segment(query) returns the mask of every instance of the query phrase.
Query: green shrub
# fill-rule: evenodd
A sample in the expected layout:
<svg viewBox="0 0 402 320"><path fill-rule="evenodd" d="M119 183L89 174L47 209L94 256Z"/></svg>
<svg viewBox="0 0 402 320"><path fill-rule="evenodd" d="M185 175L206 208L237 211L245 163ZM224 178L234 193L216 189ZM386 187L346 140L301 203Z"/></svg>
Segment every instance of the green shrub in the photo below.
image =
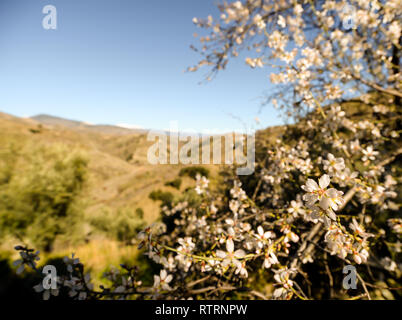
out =
<svg viewBox="0 0 402 320"><path fill-rule="evenodd" d="M171 181L166 182L165 185L166 186L170 186L176 189L180 190L180 188L182 183L182 179L178 178L175 179Z"/></svg>
<svg viewBox="0 0 402 320"><path fill-rule="evenodd" d="M2 181L0 188L0 237L9 234L29 239L37 246L46 251L50 250L55 239L58 235L70 233L73 227L78 220L81 210L80 205L77 200L85 180L87 169L87 160L80 152L74 151L62 145L41 146L27 145L21 151L18 157L14 157L14 166L7 165L8 157L2 157L0 161L3 163L2 168L8 168L9 172L5 175L3 170Z"/></svg>
<svg viewBox="0 0 402 320"><path fill-rule="evenodd" d="M137 217L140 219L143 219L144 215L144 212L142 208L137 208L135 212Z"/></svg>
<svg viewBox="0 0 402 320"><path fill-rule="evenodd" d="M173 201L174 197L172 193L170 192L165 192L158 189L158 190L153 191L149 194L149 198L155 201L159 201L158 200L162 201L162 205L168 205Z"/></svg>
<svg viewBox="0 0 402 320"><path fill-rule="evenodd" d="M197 174L199 174L208 178L209 176L209 170L206 168L199 166L193 166L191 167L186 167L181 169L179 173L179 176L188 176L194 179L196 178Z"/></svg>
<svg viewBox="0 0 402 320"><path fill-rule="evenodd" d="M91 225L97 230L116 240L128 243L134 238L135 238L138 232L142 230L145 226L145 222L142 217L143 213L142 209L138 209L134 212L130 209L120 209L116 211L118 212L108 209L102 212L97 216L93 217L90 221Z"/></svg>

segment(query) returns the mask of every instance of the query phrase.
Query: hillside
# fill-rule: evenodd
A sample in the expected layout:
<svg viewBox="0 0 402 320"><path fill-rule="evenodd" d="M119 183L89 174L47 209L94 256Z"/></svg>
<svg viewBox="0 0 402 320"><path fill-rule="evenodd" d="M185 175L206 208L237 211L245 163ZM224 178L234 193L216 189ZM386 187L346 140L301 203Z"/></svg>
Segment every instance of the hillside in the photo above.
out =
<svg viewBox="0 0 402 320"><path fill-rule="evenodd" d="M172 187L166 187L165 183L177 177L182 165L150 165L147 160L147 151L152 142L148 141L144 131L127 129L114 126L100 125L93 126L80 122L45 115L41 115L26 119L19 118L0 112L0 128L2 135L0 139L3 146L14 143L21 144L29 143L50 145L55 144L60 144L84 151L89 159L89 177L82 196L88 204L86 215L96 214L105 209L117 210L127 208L143 208L145 220L149 223L157 218L159 209L159 203L152 201L148 196L150 192L157 189L166 190L176 194L180 192ZM183 180L182 189L194 184L191 179L185 177ZM216 173L217 168L209 166Z"/></svg>
<svg viewBox="0 0 402 320"><path fill-rule="evenodd" d="M160 190L177 196L188 187L194 187L194 180L185 176L181 178L180 190L164 184L175 179L184 165L150 165L147 159L147 149L155 142L147 141L146 132L110 126L92 126L78 121L74 121L43 115L32 118L20 118L0 112L0 191L7 197L8 182L12 177L4 176L4 172L13 171L23 186L24 175L32 159L48 157L61 148L72 154L79 152L87 159L87 173L84 185L78 196L78 225L72 220L67 232L53 244L45 259L52 259L69 254L73 250L96 274L96 281L100 281L102 273L108 266L122 263L136 258L136 247L119 240L115 230L129 230L132 235L136 227L142 221L146 224L154 222L159 216L161 202L152 200L149 196L152 191ZM13 234L3 239L0 248L0 263L11 255L16 258L13 248L18 241L19 234ZM215 183L219 167L210 164L211 184ZM9 202L12 206L24 208L24 199L17 197ZM42 224L31 227L35 233L40 232L44 235L49 233ZM144 218L136 222L136 213L140 208ZM55 159L47 159L45 163L55 163L60 156L54 153ZM51 150L49 154L42 155L43 150ZM24 237L24 241L30 242L30 237ZM46 172L46 167L41 168L41 163L39 169ZM4 197L2 203L9 203ZM8 170L7 166L11 166L12 171ZM24 187L22 191L28 190Z"/></svg>

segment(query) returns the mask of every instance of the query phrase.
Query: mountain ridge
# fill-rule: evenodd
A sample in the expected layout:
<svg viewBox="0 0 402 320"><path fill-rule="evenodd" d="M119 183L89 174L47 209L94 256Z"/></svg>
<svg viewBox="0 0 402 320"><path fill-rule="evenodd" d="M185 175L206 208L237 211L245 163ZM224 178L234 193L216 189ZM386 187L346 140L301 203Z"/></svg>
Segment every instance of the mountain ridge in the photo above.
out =
<svg viewBox="0 0 402 320"><path fill-rule="evenodd" d="M103 133L114 134L121 134L144 133L148 131L145 129L138 129L122 127L117 125L103 124L90 124L86 122L82 121L74 120L47 114L39 114L28 118L33 120L43 125L56 126L61 126L73 129L90 130Z"/></svg>

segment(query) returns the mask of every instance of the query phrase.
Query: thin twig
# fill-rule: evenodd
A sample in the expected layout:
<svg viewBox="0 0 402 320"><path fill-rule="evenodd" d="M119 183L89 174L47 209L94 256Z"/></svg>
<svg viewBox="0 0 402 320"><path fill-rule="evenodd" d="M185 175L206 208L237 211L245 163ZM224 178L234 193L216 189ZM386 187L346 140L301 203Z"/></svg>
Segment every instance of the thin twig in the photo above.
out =
<svg viewBox="0 0 402 320"><path fill-rule="evenodd" d="M359 273L356 272L356 274L357 278L361 281L363 288L369 300L372 300L370 295L366 286L366 283L365 282L359 274Z"/></svg>

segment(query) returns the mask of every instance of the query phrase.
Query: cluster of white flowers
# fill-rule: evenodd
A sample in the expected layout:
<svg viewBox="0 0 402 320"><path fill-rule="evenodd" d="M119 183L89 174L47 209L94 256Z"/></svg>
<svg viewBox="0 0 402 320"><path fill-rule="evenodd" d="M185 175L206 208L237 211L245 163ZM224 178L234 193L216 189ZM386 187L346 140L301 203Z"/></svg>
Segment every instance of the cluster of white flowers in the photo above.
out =
<svg viewBox="0 0 402 320"><path fill-rule="evenodd" d="M272 296L276 299L280 298L284 299L288 298L291 291L291 288L293 288L293 282L290 278L291 274L296 272L295 271L295 270L284 268L285 269L275 270L275 275L274 277L275 281L281 286L275 290Z"/></svg>
<svg viewBox="0 0 402 320"><path fill-rule="evenodd" d="M173 289L169 286L169 284L173 278L173 276L169 274L167 274L166 270L162 269L160 272L160 275L154 275L154 283L153 287L157 290L162 290L169 291Z"/></svg>
<svg viewBox="0 0 402 320"><path fill-rule="evenodd" d="M201 194L205 192L205 191L208 187L209 183L209 180L204 176L199 175L201 174L197 174L196 177L196 181L197 187L196 185L195 192L196 190L197 194Z"/></svg>
<svg viewBox="0 0 402 320"><path fill-rule="evenodd" d="M42 294L44 300L48 300L52 296L58 296L60 291L59 287L63 287L68 288L68 295L71 297L76 297L80 300L84 300L87 298L88 294L93 288L89 273L83 275L79 259L74 257L73 253L71 258L67 257L63 258L67 272L66 274L62 276L56 275L50 278L51 282L56 284L56 288L51 287L47 288L44 288L43 281L33 287L35 291ZM26 266L34 270L38 273L41 274L36 261L40 260L39 255L39 251L33 253L33 250L22 246L16 246L15 249L19 252L22 259L14 261L14 265L18 267L17 273L23 272L24 266ZM47 277L51 275L50 273Z"/></svg>
<svg viewBox="0 0 402 320"><path fill-rule="evenodd" d="M393 218L395 219L390 219L389 218L388 223L394 232L398 234L402 234L402 219L400 218Z"/></svg>
<svg viewBox="0 0 402 320"><path fill-rule="evenodd" d="M16 245L15 250L19 251L19 252L21 259L15 260L13 263L13 265L18 268L17 269L16 273L20 275L23 271L24 273L25 268L36 268L37 261L39 260L39 251L33 252L33 250L28 250L25 248L21 246L17 246Z"/></svg>
<svg viewBox="0 0 402 320"><path fill-rule="evenodd" d="M343 192L339 191L334 188L327 189L330 183L330 177L325 174L319 179L319 185L314 180L310 179L307 180L306 184L302 186L302 189L307 192L303 197L303 200L306 201L306 205L312 212L313 219L321 220L323 222L328 226L331 224L331 220L336 221L336 215L334 211L338 210L339 206L343 205L343 197L342 199ZM318 202L318 205L315 204Z"/></svg>

